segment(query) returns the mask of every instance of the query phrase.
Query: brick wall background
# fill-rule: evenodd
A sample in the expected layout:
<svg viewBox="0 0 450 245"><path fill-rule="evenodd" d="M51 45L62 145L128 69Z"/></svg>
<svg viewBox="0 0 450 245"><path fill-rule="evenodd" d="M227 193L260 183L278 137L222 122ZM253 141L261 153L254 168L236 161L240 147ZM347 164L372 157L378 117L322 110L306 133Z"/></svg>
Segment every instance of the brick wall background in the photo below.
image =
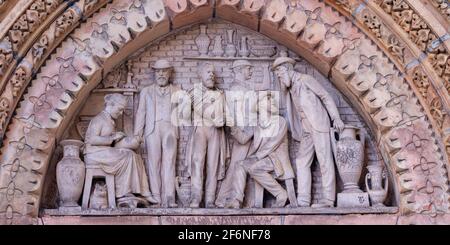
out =
<svg viewBox="0 0 450 245"><path fill-rule="evenodd" d="M199 24L187 29L180 31L165 38L134 55L129 59L133 75L133 81L140 89L153 83L154 77L154 72L151 66L156 60L164 58L172 62L175 68L175 72L172 82L180 85L185 90L192 88L194 84L200 82L197 73L197 68L205 61L188 59L185 57L195 57L200 55L194 39L200 34ZM342 119L345 123L360 127L367 133L368 129L362 119L333 85L311 65L288 50L289 56L298 60L295 69L300 72L312 75L321 83L332 96L338 107ZM224 47L227 40L227 30L234 30L234 42L239 48L239 42L243 36L248 37L249 48L260 46L272 46L277 47L278 53L286 48L279 45L267 37L243 27L221 21L215 21L207 24L207 35L211 38L210 53L213 49L215 36L221 35ZM273 61L250 61L254 66L252 85L254 90L280 90L276 80L268 69ZM215 65L218 82L218 87L225 90L230 87L233 76L231 65L233 61L229 60L209 60ZM375 164L382 161L371 135L366 139L365 166L369 164ZM190 127L182 127L180 131L180 139L178 143L178 155L177 166L185 159L185 150L190 132ZM320 170L317 164L313 164L313 202L317 202L321 198ZM44 206L50 207L54 205L57 199L56 182L49 183L44 194ZM295 158L298 143L290 139L290 147L291 159ZM122 80L126 79L126 66L124 65L117 69L122 71L120 76ZM75 124L67 137L77 137L74 132ZM53 164L59 160L60 156L54 156ZM338 176L338 193L342 187ZM108 76L108 79L117 79L117 76ZM364 189L363 178L359 186ZM364 169L362 177L365 177L366 170ZM142 156L146 158L145 151ZM284 106L280 109L284 112Z"/></svg>

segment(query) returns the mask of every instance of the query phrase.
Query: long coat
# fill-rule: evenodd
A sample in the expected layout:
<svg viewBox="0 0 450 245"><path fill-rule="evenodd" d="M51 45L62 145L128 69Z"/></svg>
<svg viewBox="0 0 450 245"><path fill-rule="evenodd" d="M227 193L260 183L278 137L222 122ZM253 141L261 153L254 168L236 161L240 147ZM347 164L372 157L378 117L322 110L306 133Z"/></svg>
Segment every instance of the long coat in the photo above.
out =
<svg viewBox="0 0 450 245"><path fill-rule="evenodd" d="M288 94L286 104L287 102L287 116L292 135L295 140L301 141L302 133L301 120L296 107L300 107L303 111L313 130L317 132L329 133L330 129L330 117L332 121L340 117L338 110L331 96L312 76L295 72L292 81L292 85Z"/></svg>
<svg viewBox="0 0 450 245"><path fill-rule="evenodd" d="M149 135L154 131L155 127L156 101L155 103L156 90L158 85L155 84L144 88L142 90L140 93L139 104L136 114L135 124L134 129L134 135L140 135L145 134L143 136L145 137ZM172 96L178 92L182 89L178 86L170 84L170 95ZM171 114L175 108L174 103L171 106ZM178 129L177 131L177 139L178 137Z"/></svg>

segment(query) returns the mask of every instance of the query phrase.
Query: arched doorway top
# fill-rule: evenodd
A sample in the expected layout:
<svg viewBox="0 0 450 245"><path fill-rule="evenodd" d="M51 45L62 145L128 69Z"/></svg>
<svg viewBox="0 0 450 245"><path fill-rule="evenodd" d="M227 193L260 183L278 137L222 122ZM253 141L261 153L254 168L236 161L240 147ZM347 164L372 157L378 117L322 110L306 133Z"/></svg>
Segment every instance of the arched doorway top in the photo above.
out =
<svg viewBox="0 0 450 245"><path fill-rule="evenodd" d="M394 58L392 52L374 44L370 34L366 34L360 22L357 26L324 2L311 1L300 4L293 2L288 4L280 0L264 1L182 1L136 0L132 1L115 1L102 9L67 37L39 71L27 90L19 86L19 94L13 95L14 84L8 84L3 92L9 93L2 101L3 110L8 112L5 120L15 115L9 123L1 154L0 188L4 194L0 200L0 210L5 213L5 223L29 223L38 213L42 187L49 161L56 144L83 100L102 78L124 59L150 42L167 34L171 31L215 16L243 25L260 32L283 44L304 57L333 81L336 86L352 100L375 133L380 148L383 152L385 160L395 169L402 214L417 213L435 215L449 212L447 155L443 154L444 144L442 127L445 123L445 97L429 102L427 96L415 83L423 80L419 74L432 74L429 66L418 66L423 73L399 68L402 63ZM35 69L33 62L23 62L16 68L13 78L28 79ZM437 94L442 87L430 86L425 92ZM368 99L366 95L370 93L377 95L375 100ZM368 17L352 12L356 19ZM15 110L11 110L19 101L19 97L23 99ZM343 5L350 8L354 5Z"/></svg>

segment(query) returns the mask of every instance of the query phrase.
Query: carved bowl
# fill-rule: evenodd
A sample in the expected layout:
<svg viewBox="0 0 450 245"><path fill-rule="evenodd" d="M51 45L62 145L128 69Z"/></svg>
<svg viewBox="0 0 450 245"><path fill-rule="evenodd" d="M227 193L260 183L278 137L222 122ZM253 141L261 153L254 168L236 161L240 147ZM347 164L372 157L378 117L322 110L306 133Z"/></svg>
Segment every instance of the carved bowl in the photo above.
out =
<svg viewBox="0 0 450 245"><path fill-rule="evenodd" d="M274 56L277 52L277 47L269 45L252 45L250 50L252 54L258 57L270 57Z"/></svg>
<svg viewBox="0 0 450 245"><path fill-rule="evenodd" d="M114 146L118 148L123 148L135 150L139 147L140 143L139 139L137 137L131 136L127 136L118 141Z"/></svg>

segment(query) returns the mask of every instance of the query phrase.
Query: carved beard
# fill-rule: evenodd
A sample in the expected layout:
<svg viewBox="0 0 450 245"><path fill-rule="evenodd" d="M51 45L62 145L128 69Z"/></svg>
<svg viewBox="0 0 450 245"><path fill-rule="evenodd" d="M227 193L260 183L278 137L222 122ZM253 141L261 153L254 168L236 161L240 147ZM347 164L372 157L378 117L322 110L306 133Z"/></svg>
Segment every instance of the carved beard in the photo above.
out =
<svg viewBox="0 0 450 245"><path fill-rule="evenodd" d="M212 78L208 78L207 80L203 82L203 83L206 88L213 89L215 84L214 79Z"/></svg>
<svg viewBox="0 0 450 245"><path fill-rule="evenodd" d="M167 84L168 86L169 81L168 83L168 78L164 77L159 77L155 80L157 80L157 84L162 87L166 86Z"/></svg>
<svg viewBox="0 0 450 245"><path fill-rule="evenodd" d="M287 88L289 88L291 85L291 81L289 75L286 73L282 74L280 77L279 75L279 79L282 85L283 86Z"/></svg>

